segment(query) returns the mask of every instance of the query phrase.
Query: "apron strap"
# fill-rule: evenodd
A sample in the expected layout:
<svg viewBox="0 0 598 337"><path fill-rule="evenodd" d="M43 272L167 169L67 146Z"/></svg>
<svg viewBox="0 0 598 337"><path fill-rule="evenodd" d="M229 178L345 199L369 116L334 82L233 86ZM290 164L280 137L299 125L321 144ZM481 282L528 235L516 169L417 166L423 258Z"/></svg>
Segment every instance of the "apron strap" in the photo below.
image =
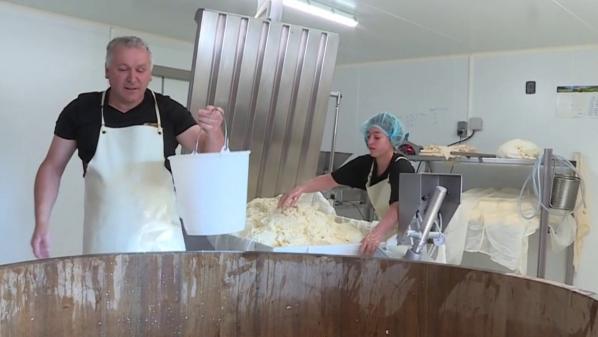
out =
<svg viewBox="0 0 598 337"><path fill-rule="evenodd" d="M367 185L365 186L371 185L371 180L373 172L374 165L375 163L375 158L371 166L367 181ZM398 162L401 159L407 160L408 162L408 159L402 156L398 156L394 161L394 162ZM390 171L389 174L388 179L390 179Z"/></svg>
<svg viewBox="0 0 598 337"><path fill-rule="evenodd" d="M161 119L158 106L157 101L155 94L151 89L150 91L154 100L155 111L157 120L158 134L160 134L161 135L163 131L162 128L161 123Z"/></svg>
<svg viewBox="0 0 598 337"><path fill-rule="evenodd" d="M101 131L102 133L106 133L104 115L104 109L105 101L106 91L103 91L101 95L100 109L101 115Z"/></svg>
<svg viewBox="0 0 598 337"><path fill-rule="evenodd" d="M150 91L154 100L155 114L156 112L157 124L158 134L162 135L163 129L161 123L161 119L158 106L157 101L155 94L151 89ZM102 133L106 133L105 121L104 116L104 110L106 91L103 91L101 95L100 109L101 113L101 131Z"/></svg>

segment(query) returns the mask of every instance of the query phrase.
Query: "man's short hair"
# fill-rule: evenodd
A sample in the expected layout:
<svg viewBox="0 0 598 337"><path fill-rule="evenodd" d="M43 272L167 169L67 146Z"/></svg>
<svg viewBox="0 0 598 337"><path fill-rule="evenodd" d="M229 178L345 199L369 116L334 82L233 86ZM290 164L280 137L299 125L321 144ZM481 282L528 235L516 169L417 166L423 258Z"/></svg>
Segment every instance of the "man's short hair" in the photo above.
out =
<svg viewBox="0 0 598 337"><path fill-rule="evenodd" d="M117 37L111 40L108 44L106 48L106 54L105 67L108 68L112 61L112 56L114 49L118 46L124 46L128 48L143 48L148 52L150 60L150 67L153 67L152 54L150 49L146 42L142 39L136 36L124 36L120 37Z"/></svg>

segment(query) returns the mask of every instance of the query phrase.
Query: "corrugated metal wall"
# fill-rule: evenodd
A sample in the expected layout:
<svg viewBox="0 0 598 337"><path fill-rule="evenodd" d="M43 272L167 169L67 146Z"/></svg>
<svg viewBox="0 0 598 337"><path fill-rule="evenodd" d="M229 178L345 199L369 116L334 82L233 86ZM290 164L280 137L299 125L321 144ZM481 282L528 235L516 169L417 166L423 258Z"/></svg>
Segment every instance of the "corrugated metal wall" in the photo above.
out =
<svg viewBox="0 0 598 337"><path fill-rule="evenodd" d="M209 104L222 106L225 110L229 130L231 150L251 150L249 191L248 195L250 199L257 196L270 197L287 190L297 183L313 177L316 171L339 40L337 34L278 22L273 22L214 11L201 9L195 14L198 25L188 105L192 111Z"/></svg>

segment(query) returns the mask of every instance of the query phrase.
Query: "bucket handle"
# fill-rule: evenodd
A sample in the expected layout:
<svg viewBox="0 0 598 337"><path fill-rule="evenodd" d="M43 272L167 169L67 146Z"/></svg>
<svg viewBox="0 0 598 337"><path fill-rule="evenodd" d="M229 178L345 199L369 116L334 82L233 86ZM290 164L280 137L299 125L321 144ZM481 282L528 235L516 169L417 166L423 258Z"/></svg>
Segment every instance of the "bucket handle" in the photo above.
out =
<svg viewBox="0 0 598 337"><path fill-rule="evenodd" d="M229 147L228 130L226 118L223 111L219 110L216 110L220 112L223 118L224 122L224 144L220 152L229 152ZM195 148L193 152L194 153L198 153L199 135L199 133L196 142Z"/></svg>

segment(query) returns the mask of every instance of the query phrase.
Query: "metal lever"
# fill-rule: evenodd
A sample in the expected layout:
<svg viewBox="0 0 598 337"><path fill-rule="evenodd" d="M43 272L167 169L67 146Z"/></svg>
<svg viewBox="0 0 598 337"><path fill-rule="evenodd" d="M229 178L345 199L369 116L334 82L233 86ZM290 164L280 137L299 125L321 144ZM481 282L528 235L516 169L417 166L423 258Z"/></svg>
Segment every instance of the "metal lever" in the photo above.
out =
<svg viewBox="0 0 598 337"><path fill-rule="evenodd" d="M436 186L433 196L429 203L423 218L423 231L419 242L415 242L411 248L407 251L404 257L409 260L421 260L421 254L425 245L426 245L431 229L437 216L441 206L447 193L447 189L442 186Z"/></svg>

